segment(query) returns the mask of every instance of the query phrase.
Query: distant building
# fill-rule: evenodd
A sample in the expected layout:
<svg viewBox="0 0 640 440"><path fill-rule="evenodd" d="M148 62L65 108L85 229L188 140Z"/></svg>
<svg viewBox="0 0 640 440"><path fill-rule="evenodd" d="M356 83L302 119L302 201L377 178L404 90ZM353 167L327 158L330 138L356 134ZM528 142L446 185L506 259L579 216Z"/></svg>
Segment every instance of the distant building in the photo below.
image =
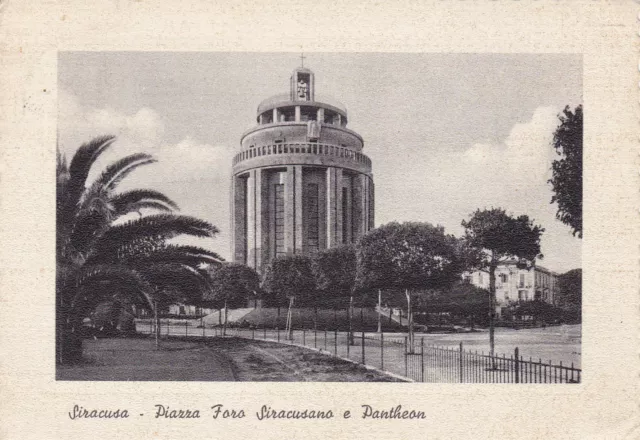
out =
<svg viewBox="0 0 640 440"><path fill-rule="evenodd" d="M520 302L538 300L555 305L557 300L557 284L558 274L541 266L536 266L530 269L522 269L517 267L516 262L507 262L499 266L496 270L496 312L501 315L503 310ZM476 271L464 274L463 278L476 286L489 290L489 272Z"/></svg>
<svg viewBox="0 0 640 440"><path fill-rule="evenodd" d="M241 149L233 159L231 194L232 213L232 249L233 261L247 265L259 271L275 257L289 254L312 254L327 248L354 242L374 226L374 191L371 160L362 152L364 144L362 137L354 131L347 128L347 112L345 106L330 98L316 96L314 73L305 67L295 68L291 76L289 93L268 98L259 104L256 116L257 125L243 134L241 140Z"/></svg>

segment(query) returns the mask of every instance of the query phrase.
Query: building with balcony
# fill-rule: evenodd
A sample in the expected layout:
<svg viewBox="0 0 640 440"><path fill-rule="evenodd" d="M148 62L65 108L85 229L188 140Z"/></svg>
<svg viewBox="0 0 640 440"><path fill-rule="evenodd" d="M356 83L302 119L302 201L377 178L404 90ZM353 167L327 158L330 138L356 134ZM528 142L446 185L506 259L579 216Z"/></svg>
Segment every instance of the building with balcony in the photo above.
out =
<svg viewBox="0 0 640 440"><path fill-rule="evenodd" d="M539 300L551 304L556 304L558 274L538 265L530 269L519 268L514 260L513 262L504 262L496 268L496 312L500 315L503 309L514 305L520 302ZM490 281L488 272L482 271L463 274L463 278L476 286L489 290Z"/></svg>
<svg viewBox="0 0 640 440"><path fill-rule="evenodd" d="M314 72L302 67L294 70L291 76L289 93L268 98L259 104L256 117L257 125L243 134L240 143L240 150L233 159L231 194L232 214L232 255L234 261L245 264L259 271L275 257L290 254L311 254L327 248L354 242L374 226L374 190L371 161L363 152L364 142L359 134L347 128L348 116L346 108L334 99L316 96Z"/></svg>

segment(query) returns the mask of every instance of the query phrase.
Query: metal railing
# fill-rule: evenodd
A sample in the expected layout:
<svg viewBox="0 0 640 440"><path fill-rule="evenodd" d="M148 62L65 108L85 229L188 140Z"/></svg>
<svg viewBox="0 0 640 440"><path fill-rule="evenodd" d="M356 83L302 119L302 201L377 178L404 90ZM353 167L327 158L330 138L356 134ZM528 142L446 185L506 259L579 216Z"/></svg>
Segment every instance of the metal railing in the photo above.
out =
<svg viewBox="0 0 640 440"><path fill-rule="evenodd" d="M245 150L235 155L233 161L234 166L242 161L258 157L283 154L301 154L321 156L331 156L344 158L350 161L363 164L369 167L371 166L371 161L365 154L343 147L330 144L318 143L307 143L301 142L299 143L287 143L273 144L256 147Z"/></svg>
<svg viewBox="0 0 640 440"><path fill-rule="evenodd" d="M327 354L379 369L416 382L445 383L581 383L581 369L560 363L526 360L516 347L512 355L492 355L481 352L465 350L462 343L455 347L440 347L425 344L424 338L420 338L411 345L405 335L364 332L352 332L305 329L288 330L265 328L231 328L199 326L199 321L180 323L161 323L158 327L151 321L137 321L136 329L140 333L153 334L158 331L158 336L197 338L224 337L236 337L302 346L318 350Z"/></svg>

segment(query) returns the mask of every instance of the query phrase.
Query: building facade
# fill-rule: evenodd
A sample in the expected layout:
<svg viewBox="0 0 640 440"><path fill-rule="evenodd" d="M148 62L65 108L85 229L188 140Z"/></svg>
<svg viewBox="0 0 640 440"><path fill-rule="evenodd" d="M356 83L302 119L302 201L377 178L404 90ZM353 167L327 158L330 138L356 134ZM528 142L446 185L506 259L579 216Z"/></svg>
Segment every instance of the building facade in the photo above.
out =
<svg viewBox="0 0 640 440"><path fill-rule="evenodd" d="M543 267L537 265L533 268L529 269L518 268L516 262L508 262L496 267L496 312L501 315L503 310L520 302L538 300L551 304L555 304L557 299L557 284L558 274ZM489 273L482 271L464 274L464 278L476 286L489 290Z"/></svg>
<svg viewBox="0 0 640 440"><path fill-rule="evenodd" d="M257 125L243 134L240 141L241 149L234 158L231 189L232 217L232 253L234 261L245 264L259 271L275 257L289 254L312 254L324 249L354 242L374 226L374 190L371 161L363 152L364 142L359 134L347 128L348 116L345 107L332 99L316 97L314 72L302 67L294 70L291 76L289 93L268 98L259 104L256 117Z"/></svg>

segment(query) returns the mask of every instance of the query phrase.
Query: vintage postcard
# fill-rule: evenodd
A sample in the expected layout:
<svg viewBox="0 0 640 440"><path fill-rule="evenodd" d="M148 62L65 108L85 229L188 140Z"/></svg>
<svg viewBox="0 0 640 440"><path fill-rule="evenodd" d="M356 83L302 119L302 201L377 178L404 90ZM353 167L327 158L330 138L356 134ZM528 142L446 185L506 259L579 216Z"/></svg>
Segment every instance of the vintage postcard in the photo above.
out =
<svg viewBox="0 0 640 440"><path fill-rule="evenodd" d="M97 434L135 438L345 438L630 439L640 437L638 249L638 6L632 2L545 1L403 2L393 5L290 3L151 4L144 2L21 4L1 3L3 44L2 129L2 262L0 322L1 438L75 439Z"/></svg>

